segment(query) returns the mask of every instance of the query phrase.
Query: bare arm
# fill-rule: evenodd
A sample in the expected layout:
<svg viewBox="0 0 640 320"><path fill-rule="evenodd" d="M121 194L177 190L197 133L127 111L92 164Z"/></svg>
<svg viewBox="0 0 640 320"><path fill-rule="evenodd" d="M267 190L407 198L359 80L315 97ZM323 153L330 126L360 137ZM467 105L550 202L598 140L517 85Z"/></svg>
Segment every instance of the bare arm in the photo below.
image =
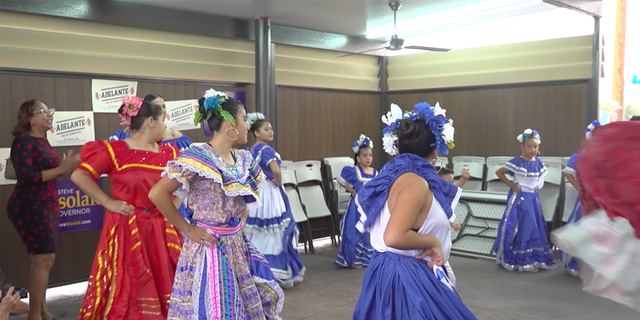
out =
<svg viewBox="0 0 640 320"><path fill-rule="evenodd" d="M352 194L352 196L355 196L357 193L355 189L350 185L340 184L342 183L338 182L346 191Z"/></svg>
<svg viewBox="0 0 640 320"><path fill-rule="evenodd" d="M181 216L177 208L171 198L172 194L182 185L177 180L171 179L165 176L149 191L149 198L171 224L173 224L178 230L186 235L190 239L203 245L211 244L217 242L216 238L205 229L189 223Z"/></svg>
<svg viewBox="0 0 640 320"><path fill-rule="evenodd" d="M468 178L464 177L461 177L454 183L457 187L462 188L464 184L468 181Z"/></svg>
<svg viewBox="0 0 640 320"><path fill-rule="evenodd" d="M104 206L111 199L94 181L90 174L84 171L80 170L75 170L71 176L71 180L81 189L95 201L99 204Z"/></svg>
<svg viewBox="0 0 640 320"><path fill-rule="evenodd" d="M148 197L166 218L172 224L181 232L186 233L189 229L190 225L180 214L175 203L172 199L173 194L181 185L179 181L164 176L150 191Z"/></svg>
<svg viewBox="0 0 640 320"><path fill-rule="evenodd" d="M276 161L272 161L269 165L269 169L270 168L272 172L274 177L273 182L276 186L280 187L282 184L282 176L280 168L277 163Z"/></svg>
<svg viewBox="0 0 640 320"><path fill-rule="evenodd" d="M578 182L573 175L572 175L568 173L564 173L564 174L566 178L571 184L578 192L582 189L581 188Z"/></svg>
<svg viewBox="0 0 640 320"><path fill-rule="evenodd" d="M400 250L422 250L426 248L432 248L440 245L439 240L432 235L422 235L412 230L417 223L417 219L423 207L431 205L432 198L432 194L427 183L420 177L412 173L406 173L398 178L391 188L388 199L389 209L391 215L383 236L386 245Z"/></svg>
<svg viewBox="0 0 640 320"><path fill-rule="evenodd" d="M496 172L496 174L499 178L499 179L513 190L517 192L519 192L520 188L517 184L511 181L504 175L510 171L506 168L502 167L503 168L499 168Z"/></svg>

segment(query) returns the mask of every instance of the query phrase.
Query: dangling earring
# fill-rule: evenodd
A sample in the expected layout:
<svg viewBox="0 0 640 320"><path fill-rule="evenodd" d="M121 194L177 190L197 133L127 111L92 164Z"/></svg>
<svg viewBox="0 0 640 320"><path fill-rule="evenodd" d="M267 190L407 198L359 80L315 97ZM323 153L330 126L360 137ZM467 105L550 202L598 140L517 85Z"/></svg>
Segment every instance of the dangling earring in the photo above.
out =
<svg viewBox="0 0 640 320"><path fill-rule="evenodd" d="M227 130L226 134L226 138L230 141L232 141L232 142L237 140L239 136L239 134L238 130L234 128L231 128ZM234 138L230 138L228 135L228 132L232 131L230 130L234 130L236 135Z"/></svg>
<svg viewBox="0 0 640 320"><path fill-rule="evenodd" d="M32 122L30 122L30 124L32 127L34 123Z"/></svg>

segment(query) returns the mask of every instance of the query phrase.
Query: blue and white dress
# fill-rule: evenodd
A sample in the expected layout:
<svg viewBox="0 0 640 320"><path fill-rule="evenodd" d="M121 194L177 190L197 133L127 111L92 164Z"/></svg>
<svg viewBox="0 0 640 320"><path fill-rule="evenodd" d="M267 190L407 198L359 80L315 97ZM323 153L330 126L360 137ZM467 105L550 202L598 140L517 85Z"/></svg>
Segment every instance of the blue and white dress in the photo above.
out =
<svg viewBox="0 0 640 320"><path fill-rule="evenodd" d="M165 144L171 143L181 151L181 152L185 150L190 147L192 143L188 136L182 135L181 137L170 139L163 140L162 143ZM112 135L108 139L109 141L118 140L123 140L129 138L130 136L125 130L119 129Z"/></svg>
<svg viewBox="0 0 640 320"><path fill-rule="evenodd" d="M291 210L288 198L283 187L278 187L273 183L274 175L269 165L275 161L280 167L281 162L280 155L271 147L265 144L258 144L253 149L252 154L266 176L259 185L259 196L263 206L249 211L245 230L246 236L265 257L268 261L274 275L282 287L291 287L302 281L306 270L297 249L299 237L299 232Z"/></svg>
<svg viewBox="0 0 640 320"><path fill-rule="evenodd" d="M562 262L565 270L569 273L574 276L579 276L579 271L578 262L576 259L565 252L559 250L559 255ZM575 201L574 207L567 221L567 225L568 224L574 223L581 219L582 215L582 209L579 196ZM563 170L563 172L572 175L577 181L577 176L576 172L577 162L579 158L579 154L576 153L571 156L566 166Z"/></svg>
<svg viewBox="0 0 640 320"><path fill-rule="evenodd" d="M439 239L445 261L448 260L451 248L451 237L450 218L462 192L459 188L439 177L435 169L427 160L411 154L400 154L385 165L377 177L368 182L356 196L357 207L361 215L357 228L363 231L367 229L370 233L371 244L375 250L363 280L362 291L352 316L352 320L468 320L477 319L464 304L455 289L449 283L446 275L441 267L433 269L428 266L429 257L422 260L414 258L423 250L400 250L388 247L384 241L383 235L391 215L386 201L392 185L402 174L410 172L420 176L427 181L434 197L427 217L417 233L433 235Z"/></svg>
<svg viewBox="0 0 640 320"><path fill-rule="evenodd" d="M368 232L361 232L355 227L360 218L360 214L357 209L354 196L351 199L340 223L341 241L341 246L335 262L336 265L347 268L354 267L365 267L369 265L369 260L374 249L371 246ZM350 186L357 192L368 182L378 174L376 170L371 174L366 174L361 166L357 165L355 166L348 166L343 168L340 175L337 179L338 183L344 186Z"/></svg>
<svg viewBox="0 0 640 320"><path fill-rule="evenodd" d="M520 157L514 157L503 166L509 170L508 174L513 177L513 181L519 184L521 192L517 193L512 190L508 192L507 205L498 227L498 233L493 248L496 254L496 262L508 270L533 271L540 269L552 269L555 265L547 238L546 224L537 190L542 188L544 184L544 177L547 173L547 169L543 162L538 158L530 162Z"/></svg>

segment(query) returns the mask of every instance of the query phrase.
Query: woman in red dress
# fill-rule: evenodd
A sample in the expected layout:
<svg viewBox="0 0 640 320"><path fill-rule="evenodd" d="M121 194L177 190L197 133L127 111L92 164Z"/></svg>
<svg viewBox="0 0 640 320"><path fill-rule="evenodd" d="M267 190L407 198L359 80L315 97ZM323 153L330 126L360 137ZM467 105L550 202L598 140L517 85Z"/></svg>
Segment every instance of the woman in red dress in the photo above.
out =
<svg viewBox="0 0 640 320"><path fill-rule="evenodd" d="M157 143L163 139L165 127L163 106L134 97L126 97L119 111L123 124L129 125L132 133L126 140L90 142L84 145L80 153L81 164L73 174L71 178L84 192L106 208L102 231L83 303L78 319L139 320L167 319L167 312L176 265L182 244L182 239L173 225L167 221L148 198L148 192L159 180L167 162L175 158L179 150L172 145ZM107 174L112 181L110 198L95 182L102 174Z"/></svg>
<svg viewBox="0 0 640 320"><path fill-rule="evenodd" d="M637 198L640 193L640 166L637 161L640 157L640 149L637 145L640 140L640 122L630 121L619 121L598 127L597 132L585 145L577 163L577 173L580 186L580 198L583 210L583 216L577 223L573 223L552 232L552 239L559 248L580 260L580 275L585 291L614 301L634 309L640 312L640 273L637 268L640 264L640 203Z"/></svg>

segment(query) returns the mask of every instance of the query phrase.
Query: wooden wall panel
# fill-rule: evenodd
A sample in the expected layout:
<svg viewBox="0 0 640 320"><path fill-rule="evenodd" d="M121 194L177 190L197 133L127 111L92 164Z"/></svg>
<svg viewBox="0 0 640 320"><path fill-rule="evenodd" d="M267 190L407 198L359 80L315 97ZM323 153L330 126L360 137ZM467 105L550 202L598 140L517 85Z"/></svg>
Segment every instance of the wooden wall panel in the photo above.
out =
<svg viewBox="0 0 640 320"><path fill-rule="evenodd" d="M574 83L540 84L525 84L508 87L446 89L407 93L389 93L389 102L399 104L403 110L409 109L417 102L426 101L434 105L437 101L447 112L447 116L454 120L456 148L448 156L517 156L521 152L515 137L525 129L530 128L537 129L543 140L540 148L542 156L568 156L575 152L584 137L584 129L592 119L587 119L588 82L576 82Z"/></svg>
<svg viewBox="0 0 640 320"><path fill-rule="evenodd" d="M380 105L380 93L374 93L338 91L280 87L277 91L277 106L276 110L277 124L277 149L283 159L295 161L304 160L320 160L325 157L344 156L353 156L352 144L362 133L370 137L374 143L374 149L380 148L381 144ZM374 164L379 169L381 161L374 150Z"/></svg>

